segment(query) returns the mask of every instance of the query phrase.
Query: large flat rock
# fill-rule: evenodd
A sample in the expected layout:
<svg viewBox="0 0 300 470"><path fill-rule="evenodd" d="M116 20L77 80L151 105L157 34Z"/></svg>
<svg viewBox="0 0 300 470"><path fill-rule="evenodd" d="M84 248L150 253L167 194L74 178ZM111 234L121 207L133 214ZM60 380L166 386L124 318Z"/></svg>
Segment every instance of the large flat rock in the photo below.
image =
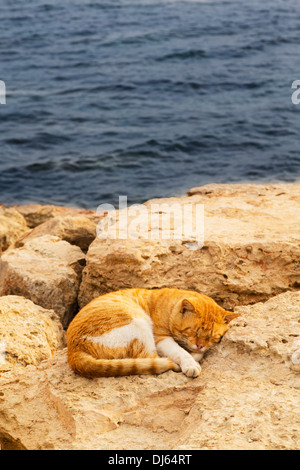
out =
<svg viewBox="0 0 300 470"><path fill-rule="evenodd" d="M173 287L195 290L210 296L225 307L230 309L237 305L258 302L285 291L300 288L300 184L252 185L208 185L190 190L188 196L178 198L158 199L149 201L143 205L143 211L137 215L127 210L127 226L123 226L125 209L116 213L113 223L106 229L98 230L98 237L90 246L87 256L87 264L84 270L79 299L81 308L94 298L106 292L123 288L138 287L154 288ZM176 232L183 219L190 221L195 217L197 207L204 207L204 223L199 222L194 232L188 229L180 238ZM167 239L163 231L164 215L168 213L168 209L173 208L169 221L170 230ZM196 243L202 240L202 234L204 239L198 250ZM149 222L149 214L154 216Z"/></svg>

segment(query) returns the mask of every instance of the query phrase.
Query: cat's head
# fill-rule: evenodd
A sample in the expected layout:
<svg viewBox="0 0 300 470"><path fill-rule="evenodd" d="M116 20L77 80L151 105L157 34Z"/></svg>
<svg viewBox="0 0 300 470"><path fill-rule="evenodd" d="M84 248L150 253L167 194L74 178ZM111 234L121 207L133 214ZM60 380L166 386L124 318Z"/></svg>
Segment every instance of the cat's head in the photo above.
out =
<svg viewBox="0 0 300 470"><path fill-rule="evenodd" d="M171 329L175 340L190 352L205 352L213 345L220 342L222 338L228 329L230 321L239 316L239 314L230 312L225 310L216 304L211 298L200 294L189 296L180 301L177 305L173 316Z"/></svg>

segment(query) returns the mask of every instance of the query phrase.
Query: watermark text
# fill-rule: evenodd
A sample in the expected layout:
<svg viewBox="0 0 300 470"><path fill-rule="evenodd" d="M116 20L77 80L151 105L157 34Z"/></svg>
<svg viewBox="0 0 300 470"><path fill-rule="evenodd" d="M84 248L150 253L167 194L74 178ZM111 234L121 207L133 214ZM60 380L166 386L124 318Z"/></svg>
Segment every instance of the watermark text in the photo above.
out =
<svg viewBox="0 0 300 470"><path fill-rule="evenodd" d="M180 241L184 244L186 248L194 250L202 248L204 243L204 204L169 202L155 202L144 204L134 204L128 207L127 204L127 196L119 196L119 206L118 211L113 205L105 204L98 206L97 215L105 217L98 223L97 230L97 237L103 239L110 239L133 240L142 239L150 241L166 240L167 241L174 240Z"/></svg>
<svg viewBox="0 0 300 470"><path fill-rule="evenodd" d="M1 104L5 105L6 103L6 86L4 81L0 80L0 106Z"/></svg>
<svg viewBox="0 0 300 470"><path fill-rule="evenodd" d="M298 105L300 102L300 80L294 80L292 84L292 89L293 89L297 90L293 92L291 98L292 102L294 105Z"/></svg>

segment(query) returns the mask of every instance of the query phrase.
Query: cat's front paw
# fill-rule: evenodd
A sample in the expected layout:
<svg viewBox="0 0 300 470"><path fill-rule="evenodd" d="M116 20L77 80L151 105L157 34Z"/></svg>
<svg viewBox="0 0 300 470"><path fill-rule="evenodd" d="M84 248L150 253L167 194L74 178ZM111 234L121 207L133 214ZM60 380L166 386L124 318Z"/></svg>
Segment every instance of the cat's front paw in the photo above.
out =
<svg viewBox="0 0 300 470"><path fill-rule="evenodd" d="M199 363L196 363L193 359L191 360L186 360L181 363L181 367L182 371L187 377L191 377L194 378L199 376L201 372L201 367Z"/></svg>

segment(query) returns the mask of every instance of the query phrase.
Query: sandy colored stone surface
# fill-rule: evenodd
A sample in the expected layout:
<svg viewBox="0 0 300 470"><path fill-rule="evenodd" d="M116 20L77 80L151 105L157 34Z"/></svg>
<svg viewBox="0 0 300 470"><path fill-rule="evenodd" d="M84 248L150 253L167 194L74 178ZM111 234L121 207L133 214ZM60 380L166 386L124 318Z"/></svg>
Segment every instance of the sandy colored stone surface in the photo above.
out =
<svg viewBox="0 0 300 470"><path fill-rule="evenodd" d="M13 243L24 233L29 229L27 225L24 217L17 211L13 208L9 208L4 206L0 204L0 254L4 251Z"/></svg>
<svg viewBox="0 0 300 470"><path fill-rule="evenodd" d="M203 363L203 391L199 394L175 445L177 449L236 449L279 450L298 449L300 442L300 378L299 374L300 336L300 292L288 292L277 296L264 303L235 308L242 314L234 323L218 347L208 353Z"/></svg>
<svg viewBox="0 0 300 470"><path fill-rule="evenodd" d="M18 373L14 372L3 374L0 380L0 389L3 385L9 397L10 388L18 405L15 419L19 423L16 431L11 432L11 425L2 417L11 412L11 398L2 400L0 408L0 435L7 435L27 448L28 429L23 420L34 420L25 403L20 398L25 389L33 398L39 380L43 389L46 377L51 394L63 403L64 409L74 420L75 430L68 439L62 440L60 418L52 415L47 417L49 401L42 402L37 396L41 419L44 423L44 430L39 437L39 448L47 448L50 429L54 430L58 419L58 437L52 434L50 445L60 449L142 449L182 449L264 449L271 450L298 449L300 444L300 377L298 372L292 368L293 341L299 333L300 299L299 293L287 292L272 299L266 303L240 308L242 315L232 322L232 326L220 344L208 352L202 363L202 374L196 379L190 379L180 373L170 371L158 376L140 376L105 378L89 380L74 374L67 365L66 349L56 352L54 357L35 368L31 366ZM272 310L275 322L268 335L263 325L270 327ZM282 343L282 339L290 337L291 331L293 335L291 342Z"/></svg>
<svg viewBox="0 0 300 470"><path fill-rule="evenodd" d="M191 196L148 201L144 206L148 211L136 219L136 215L128 216L129 233L121 229L117 233L118 238L114 240L115 228L124 212L117 212L114 224L110 225L108 230L102 232L90 246L87 256L87 264L84 270L79 299L79 303L81 307L97 296L109 291L122 288L139 287L153 288L174 287L195 290L205 293L227 308L232 308L237 305L253 303L264 300L284 291L300 288L300 184L256 185L232 185L208 185L193 191ZM187 231L181 239L176 238L175 232L187 206L191 212L199 205L204 205L204 241L202 249L194 250L195 242L201 238L198 232ZM170 239L159 239L162 224L158 218L155 224L149 224L148 216L152 207L157 217L162 217L167 207L173 205L174 211L170 220ZM161 210L158 205L166 205ZM137 229L132 237L132 229Z"/></svg>
<svg viewBox="0 0 300 470"><path fill-rule="evenodd" d="M0 440L2 450L51 450L63 447L67 448L72 446L72 442L75 436L75 424L74 420L62 401L51 392L47 377L44 373L38 371L30 365L29 367L20 372L18 376L8 373L4 379L0 376Z"/></svg>
<svg viewBox="0 0 300 470"><path fill-rule="evenodd" d="M65 344L64 332L58 316L53 310L47 310L20 296L6 296L0 298L0 338L1 342L0 359L0 373L19 366L37 365L42 361L52 357L57 349L63 348Z"/></svg>
<svg viewBox="0 0 300 470"><path fill-rule="evenodd" d="M28 241L46 235L52 235L66 241L71 244L79 247L82 251L86 252L89 246L96 237L96 223L92 221L84 215L67 215L63 216L59 216L51 219L38 226L31 231L26 233L15 242L15 247L22 247Z"/></svg>
<svg viewBox="0 0 300 470"><path fill-rule="evenodd" d="M271 299L264 303L260 303L250 306L237 307L234 309L242 315L235 322L235 328L231 329L225 337L224 342L231 342L248 352L265 356L271 356L277 359L284 361L289 368L300 372L300 291L283 293Z"/></svg>
<svg viewBox="0 0 300 470"><path fill-rule="evenodd" d="M22 248L7 250L0 259L0 295L20 295L47 309L53 309L59 316L63 325L66 326L77 311L77 299L83 266L86 258L80 248L61 240L57 237L46 235L46 236L27 241Z"/></svg>
<svg viewBox="0 0 300 470"><path fill-rule="evenodd" d="M56 217L61 216L77 216L82 215L86 217L95 222L99 221L99 217L97 216L95 211L76 208L72 208L52 205L30 204L13 206L13 207L17 211L24 217L29 228L34 228Z"/></svg>
<svg viewBox="0 0 300 470"><path fill-rule="evenodd" d="M174 448L182 450L270 450L297 450L299 446L299 427L300 423L299 408L299 391L283 385L279 388L268 380L252 376L251 370L238 375L228 370L229 364L227 360L224 365L215 363L215 367L220 366L221 370L209 374L205 381L203 392L199 394L190 413L181 429Z"/></svg>

